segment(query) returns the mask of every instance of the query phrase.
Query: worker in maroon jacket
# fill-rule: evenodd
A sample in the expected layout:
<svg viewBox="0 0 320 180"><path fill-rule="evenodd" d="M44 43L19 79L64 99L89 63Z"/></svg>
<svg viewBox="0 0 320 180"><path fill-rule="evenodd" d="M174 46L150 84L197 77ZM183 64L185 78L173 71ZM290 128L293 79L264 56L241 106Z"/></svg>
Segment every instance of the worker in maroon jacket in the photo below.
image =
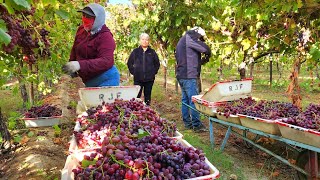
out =
<svg viewBox="0 0 320 180"><path fill-rule="evenodd" d="M106 16L104 8L100 5L95 3L91 3L81 10L77 11L82 13L82 25L78 28L73 45L70 56L70 60L67 64L63 66L63 71L74 77L78 75L80 76L87 87L116 86L118 86L120 81L120 77L119 73L117 69L114 65L114 51L116 46L112 34L105 24L105 18Z"/></svg>

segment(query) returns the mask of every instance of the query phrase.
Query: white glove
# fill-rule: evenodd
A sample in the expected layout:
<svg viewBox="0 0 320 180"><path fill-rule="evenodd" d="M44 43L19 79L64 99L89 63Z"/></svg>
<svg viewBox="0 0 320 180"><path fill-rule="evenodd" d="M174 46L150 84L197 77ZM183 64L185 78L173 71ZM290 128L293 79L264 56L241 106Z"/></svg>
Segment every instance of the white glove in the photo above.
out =
<svg viewBox="0 0 320 180"><path fill-rule="evenodd" d="M69 62L62 67L62 70L66 73L70 74L76 72L80 70L80 65L78 61L71 61Z"/></svg>

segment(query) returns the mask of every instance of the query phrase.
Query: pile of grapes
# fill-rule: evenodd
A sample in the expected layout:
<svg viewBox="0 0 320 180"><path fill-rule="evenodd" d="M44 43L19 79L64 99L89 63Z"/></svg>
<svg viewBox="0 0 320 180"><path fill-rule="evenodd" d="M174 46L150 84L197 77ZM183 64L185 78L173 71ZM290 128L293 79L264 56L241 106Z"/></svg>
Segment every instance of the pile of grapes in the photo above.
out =
<svg viewBox="0 0 320 180"><path fill-rule="evenodd" d="M219 105L218 109L217 107L217 111L221 116L222 112L225 117L229 117L231 115L235 115L256 104L257 103L256 100L252 99L252 97L248 97L243 99L241 97L239 100L231 101L221 105Z"/></svg>
<svg viewBox="0 0 320 180"><path fill-rule="evenodd" d="M84 155L84 160L79 163L78 167L72 170L75 176L75 179L126 179L130 180L149 179L177 179L175 180L193 178L210 174L210 167L205 162L205 154L200 150L195 149L191 147L186 147L164 134L155 134L143 137L144 138L136 138L121 134L104 138L102 148L96 150L88 155Z"/></svg>
<svg viewBox="0 0 320 180"><path fill-rule="evenodd" d="M210 174L210 168L205 162L205 156L203 152L192 147L187 147L174 138L172 138L176 129L176 125L162 118L152 109L144 105L143 102L135 99L127 101L117 99L114 103L104 103L95 108L90 108L84 116L78 119L83 129L78 132L74 132L77 139L78 146L90 150L90 153L83 153L84 158L73 171L76 179L126 179L130 180L149 179L175 179L175 180L199 177ZM88 146L90 141L95 141L98 146L93 149Z"/></svg>
<svg viewBox="0 0 320 180"><path fill-rule="evenodd" d="M291 103L281 102L273 100L271 101L264 100L258 101L256 101L250 97L247 98L243 99L242 99L227 103L218 108L217 111L219 113L224 113L225 116L228 117L232 114L234 115L239 114L266 119L271 120L281 119L281 118L297 116L301 112L299 108Z"/></svg>
<svg viewBox="0 0 320 180"><path fill-rule="evenodd" d="M46 117L50 117L61 116L62 114L62 110L55 106L50 105L46 104L45 104L41 106L35 106L31 107L31 109L24 113L25 118L31 118Z"/></svg>
<svg viewBox="0 0 320 180"><path fill-rule="evenodd" d="M174 136L176 131L176 124L165 119L160 117L153 109L144 105L143 102L135 99L128 101L118 99L111 103L104 103L95 108L91 108L87 110L87 114L77 119L80 123L81 127L81 131L75 131L74 134L76 138L78 146L81 149L100 147L105 136L111 136L110 131L119 133L128 134L133 137L138 137L139 131L151 134L167 133L170 136Z"/></svg>
<svg viewBox="0 0 320 180"><path fill-rule="evenodd" d="M305 111L301 113L297 116L293 117L289 117L286 119L282 120L283 122L294 125L309 129L315 130L320 132L320 105L310 104L306 109Z"/></svg>

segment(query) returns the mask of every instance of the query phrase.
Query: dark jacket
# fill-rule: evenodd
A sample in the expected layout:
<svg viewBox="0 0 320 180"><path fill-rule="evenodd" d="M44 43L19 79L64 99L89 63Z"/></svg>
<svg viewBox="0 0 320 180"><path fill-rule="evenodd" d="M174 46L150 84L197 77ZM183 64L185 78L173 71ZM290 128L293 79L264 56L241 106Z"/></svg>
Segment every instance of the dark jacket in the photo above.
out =
<svg viewBox="0 0 320 180"><path fill-rule="evenodd" d="M151 48L149 46L145 52L141 46L139 46L139 47L133 50L128 60L127 65L130 72L134 77L134 81L143 82L153 81L159 69L160 65L159 59L157 53Z"/></svg>
<svg viewBox="0 0 320 180"><path fill-rule="evenodd" d="M179 41L176 48L176 55L175 53L177 64L177 71L176 77L179 79L189 79L198 78L200 75L201 69L201 65L207 62L208 62L209 58L210 58L211 54L210 48L203 42L198 39L202 36L196 32L192 30L191 31L187 31L187 32ZM204 56L201 60L201 53L203 52Z"/></svg>
<svg viewBox="0 0 320 180"><path fill-rule="evenodd" d="M104 24L101 28L101 30L94 34L89 33L84 29L82 25L78 29L75 39L74 44L71 51L70 57L70 61L78 61L80 65L79 75L82 79L84 83L110 69L114 64L114 51L116 46L114 41L113 36L109 29Z"/></svg>

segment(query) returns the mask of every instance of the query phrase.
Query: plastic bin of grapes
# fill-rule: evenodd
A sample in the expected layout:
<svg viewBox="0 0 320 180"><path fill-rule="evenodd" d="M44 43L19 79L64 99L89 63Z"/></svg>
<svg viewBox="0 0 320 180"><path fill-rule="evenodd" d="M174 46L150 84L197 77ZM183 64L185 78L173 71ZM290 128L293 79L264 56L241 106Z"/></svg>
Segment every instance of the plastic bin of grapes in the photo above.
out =
<svg viewBox="0 0 320 180"><path fill-rule="evenodd" d="M289 139L306 144L319 148L320 148L320 132L293 125L282 122L282 120L277 120L276 122L278 126L283 137Z"/></svg>
<svg viewBox="0 0 320 180"><path fill-rule="evenodd" d="M192 102L194 102L196 109L201 112L207 115L215 117L216 115L216 111L218 106L224 103L225 102L216 102L218 103L211 102L201 99L202 95L195 95L197 96L192 96Z"/></svg>
<svg viewBox="0 0 320 180"><path fill-rule="evenodd" d="M58 125L60 124L60 119L63 117L61 116L56 116L52 117L46 117L30 118L25 118L25 117L20 120L24 120L26 127L42 127Z"/></svg>
<svg viewBox="0 0 320 180"><path fill-rule="evenodd" d="M136 98L139 92L140 88L140 86L110 86L106 87L99 87L81 88L79 89L79 93L80 99L84 108L84 109L88 109L90 107L97 107L97 106L102 104L102 102L110 103L114 102L115 99L118 99L129 100L133 98Z"/></svg>
<svg viewBox="0 0 320 180"><path fill-rule="evenodd" d="M86 152L80 152L74 153L70 155L67 157L65 165L61 172L61 180L74 180L74 173L71 171L76 168L80 161L81 163L82 159L83 161L84 155L90 155L90 154L95 151L90 151ZM207 180L216 179L220 177L220 173L216 167L209 162L207 158L205 158L205 163L209 166L210 170L210 175L203 176L195 178L187 179L190 180ZM189 144L186 140L180 139L176 141L179 142L183 145L187 147L193 147L193 146Z"/></svg>
<svg viewBox="0 0 320 180"><path fill-rule="evenodd" d="M242 98L246 98L250 96L251 96L252 83L252 79L250 78L251 79L246 79L235 81L228 81L218 82L212 85L209 89L201 98L202 99L211 102L216 102L231 101L236 100Z"/></svg>
<svg viewBox="0 0 320 180"><path fill-rule="evenodd" d="M217 115L217 118L223 121L229 122L232 123L241 125L240 119L238 115L234 115L230 114L231 115L227 117L224 115L225 114L221 112L217 112L216 117Z"/></svg>
<svg viewBox="0 0 320 180"><path fill-rule="evenodd" d="M276 120L270 120L254 117L241 114L236 114L238 115L240 119L241 125L249 128L261 131L267 133L275 135L281 135L281 133L278 126L276 122Z"/></svg>

